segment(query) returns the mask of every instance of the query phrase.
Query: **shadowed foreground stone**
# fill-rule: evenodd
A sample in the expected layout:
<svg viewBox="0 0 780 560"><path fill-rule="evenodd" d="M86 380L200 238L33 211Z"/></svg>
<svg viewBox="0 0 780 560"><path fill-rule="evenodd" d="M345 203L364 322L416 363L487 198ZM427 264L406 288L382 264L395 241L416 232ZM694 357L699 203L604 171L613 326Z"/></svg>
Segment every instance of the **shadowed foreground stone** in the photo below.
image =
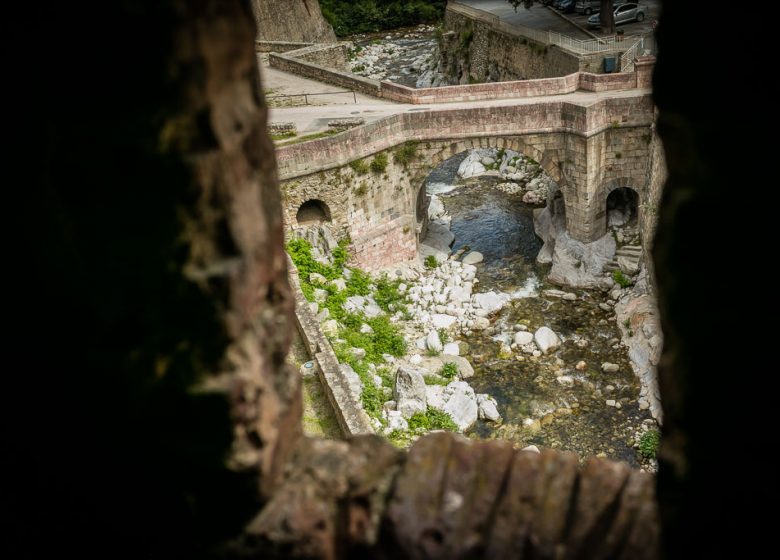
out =
<svg viewBox="0 0 780 560"><path fill-rule="evenodd" d="M293 459L286 480L263 511L249 524L243 537L232 544L230 554L240 558L318 558L331 559L349 557L431 559L473 558L554 559L624 558L637 560L658 558L658 535L652 476L633 471L623 464L594 459L580 471L576 455L551 451L539 453L515 450L508 442L479 442L441 431L420 439L405 456L380 438L369 436L342 442L308 440Z"/></svg>

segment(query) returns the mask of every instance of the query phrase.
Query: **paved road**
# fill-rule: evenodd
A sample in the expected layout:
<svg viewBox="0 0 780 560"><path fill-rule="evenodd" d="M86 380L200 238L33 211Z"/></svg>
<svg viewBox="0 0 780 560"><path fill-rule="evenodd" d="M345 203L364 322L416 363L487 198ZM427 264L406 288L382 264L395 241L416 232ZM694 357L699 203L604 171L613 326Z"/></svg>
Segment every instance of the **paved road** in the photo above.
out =
<svg viewBox="0 0 780 560"><path fill-rule="evenodd" d="M370 102L362 102L352 105L337 105L278 108L270 109L269 122L294 122L300 134L307 134L327 129L327 121L334 118L355 117L363 117L367 123L396 114L435 110L442 110L472 107L510 106L555 101L570 101L585 105L591 104L607 98L632 97L642 93L649 93L650 90L633 90L594 92L580 91L563 95L469 102L418 105L389 103L384 103L380 100L371 98Z"/></svg>

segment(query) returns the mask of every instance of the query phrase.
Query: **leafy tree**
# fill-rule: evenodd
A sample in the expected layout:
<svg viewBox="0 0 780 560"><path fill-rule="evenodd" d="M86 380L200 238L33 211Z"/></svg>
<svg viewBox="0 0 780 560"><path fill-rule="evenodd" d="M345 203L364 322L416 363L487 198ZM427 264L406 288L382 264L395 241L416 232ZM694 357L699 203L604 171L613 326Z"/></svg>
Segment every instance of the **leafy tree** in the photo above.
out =
<svg viewBox="0 0 780 560"><path fill-rule="evenodd" d="M613 0L600 0L600 18L601 28L604 33L611 34L615 32L615 28L613 8ZM533 4L539 2L546 5L552 2L541 0L505 0L513 6L515 10L521 5L528 10Z"/></svg>

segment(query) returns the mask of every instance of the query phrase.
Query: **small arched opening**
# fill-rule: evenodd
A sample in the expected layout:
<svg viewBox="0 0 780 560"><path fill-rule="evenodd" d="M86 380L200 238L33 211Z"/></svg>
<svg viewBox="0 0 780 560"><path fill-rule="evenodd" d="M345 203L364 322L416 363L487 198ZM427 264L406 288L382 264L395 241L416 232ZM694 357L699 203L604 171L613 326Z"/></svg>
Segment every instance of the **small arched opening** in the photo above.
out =
<svg viewBox="0 0 780 560"><path fill-rule="evenodd" d="M300 206L297 212L296 217L297 224L302 226L309 225L318 224L331 221L331 215L330 210L325 202L316 199L312 199L305 202Z"/></svg>
<svg viewBox="0 0 780 560"><path fill-rule="evenodd" d="M621 187L613 190L608 196L606 202L607 227L633 227L637 225L638 219L639 195L635 190L625 187Z"/></svg>

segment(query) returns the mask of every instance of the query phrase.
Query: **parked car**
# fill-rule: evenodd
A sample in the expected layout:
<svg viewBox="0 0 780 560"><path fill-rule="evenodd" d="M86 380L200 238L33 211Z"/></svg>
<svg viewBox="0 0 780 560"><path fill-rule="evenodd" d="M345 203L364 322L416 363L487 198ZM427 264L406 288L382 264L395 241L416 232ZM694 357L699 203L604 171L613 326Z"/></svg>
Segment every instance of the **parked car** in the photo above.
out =
<svg viewBox="0 0 780 560"><path fill-rule="evenodd" d="M639 22L643 21L647 12L647 6L642 4L630 3L625 3L614 9L614 20L616 25L635 21ZM601 26L600 21L600 14L594 14L587 19L588 27L597 28Z"/></svg>
<svg viewBox="0 0 780 560"><path fill-rule="evenodd" d="M557 9L563 13L570 13L575 10L576 0L563 0L557 4Z"/></svg>
<svg viewBox="0 0 780 560"><path fill-rule="evenodd" d="M577 0L575 7L576 12L582 14L589 15L600 12L601 6L601 0ZM628 0L613 0L613 9L625 3Z"/></svg>

